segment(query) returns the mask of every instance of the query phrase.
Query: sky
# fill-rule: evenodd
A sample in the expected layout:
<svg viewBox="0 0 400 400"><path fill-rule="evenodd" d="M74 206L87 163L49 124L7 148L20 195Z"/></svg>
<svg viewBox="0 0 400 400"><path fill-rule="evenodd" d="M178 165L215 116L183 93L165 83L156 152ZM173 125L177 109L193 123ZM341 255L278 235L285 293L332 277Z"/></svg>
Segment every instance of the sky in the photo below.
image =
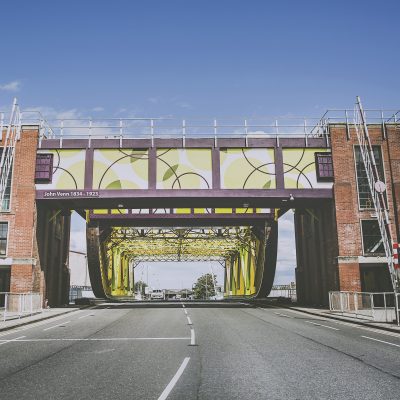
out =
<svg viewBox="0 0 400 400"><path fill-rule="evenodd" d="M8 109L15 95L23 109L38 108L48 117L154 117L169 116L185 118L288 116L320 117L327 108L352 108L356 95L360 95L366 108L399 108L400 82L397 68L400 64L399 39L400 2L358 0L314 1L220 0L216 1L164 0L155 1L113 0L23 1L2 3L0 82L0 110ZM294 251L291 246L278 266L277 282L286 283L294 278L286 269L295 265ZM282 248L293 243L293 218L289 213L282 222L281 234ZM82 232L77 223L73 230Z"/></svg>

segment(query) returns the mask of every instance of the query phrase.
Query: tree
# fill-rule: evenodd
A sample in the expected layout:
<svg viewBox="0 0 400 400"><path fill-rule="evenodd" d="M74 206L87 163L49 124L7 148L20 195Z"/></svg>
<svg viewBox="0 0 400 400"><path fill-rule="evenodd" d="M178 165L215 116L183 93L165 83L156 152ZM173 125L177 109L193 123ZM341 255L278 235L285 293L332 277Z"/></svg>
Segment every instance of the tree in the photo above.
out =
<svg viewBox="0 0 400 400"><path fill-rule="evenodd" d="M140 280L136 282L135 281L134 288L134 292L136 293L140 293L142 295L146 294L145 293L145 287L149 286L144 282Z"/></svg>
<svg viewBox="0 0 400 400"><path fill-rule="evenodd" d="M208 299L212 296L215 296L215 288L214 286L216 282L216 276L215 274L207 273L198 278L197 282L196 283L193 288L194 292L194 298L197 299Z"/></svg>

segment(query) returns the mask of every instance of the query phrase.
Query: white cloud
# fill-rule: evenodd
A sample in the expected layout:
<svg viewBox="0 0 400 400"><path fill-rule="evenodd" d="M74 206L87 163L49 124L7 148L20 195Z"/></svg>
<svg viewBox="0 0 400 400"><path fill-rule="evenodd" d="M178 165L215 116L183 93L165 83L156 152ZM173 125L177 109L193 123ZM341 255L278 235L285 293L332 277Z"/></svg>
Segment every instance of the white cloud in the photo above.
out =
<svg viewBox="0 0 400 400"><path fill-rule="evenodd" d="M21 82L17 80L6 83L2 85L0 85L0 90L5 91L16 92L20 90Z"/></svg>
<svg viewBox="0 0 400 400"><path fill-rule="evenodd" d="M95 112L100 112L104 111L104 108L99 106L92 108L92 111Z"/></svg>

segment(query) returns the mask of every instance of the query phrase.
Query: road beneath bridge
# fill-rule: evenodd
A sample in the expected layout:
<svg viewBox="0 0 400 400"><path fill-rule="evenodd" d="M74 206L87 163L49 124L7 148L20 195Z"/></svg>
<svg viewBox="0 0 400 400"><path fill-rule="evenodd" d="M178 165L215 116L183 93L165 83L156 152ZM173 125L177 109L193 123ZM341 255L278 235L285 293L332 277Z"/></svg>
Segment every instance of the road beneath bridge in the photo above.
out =
<svg viewBox="0 0 400 400"><path fill-rule="evenodd" d="M0 399L123 399L380 399L400 399L400 335L342 322L310 316L300 312L272 307L261 308L245 303L227 303L201 304L184 302L156 304L104 304L0 334Z"/></svg>

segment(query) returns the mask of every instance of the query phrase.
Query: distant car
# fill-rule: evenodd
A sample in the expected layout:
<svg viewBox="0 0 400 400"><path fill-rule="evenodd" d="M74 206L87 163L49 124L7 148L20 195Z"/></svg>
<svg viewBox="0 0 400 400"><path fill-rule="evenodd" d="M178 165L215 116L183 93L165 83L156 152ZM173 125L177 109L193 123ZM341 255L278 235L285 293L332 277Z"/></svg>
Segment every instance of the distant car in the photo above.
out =
<svg viewBox="0 0 400 400"><path fill-rule="evenodd" d="M153 300L164 300L165 298L165 291L163 290L158 289L154 289L151 293L150 295L150 299Z"/></svg>

